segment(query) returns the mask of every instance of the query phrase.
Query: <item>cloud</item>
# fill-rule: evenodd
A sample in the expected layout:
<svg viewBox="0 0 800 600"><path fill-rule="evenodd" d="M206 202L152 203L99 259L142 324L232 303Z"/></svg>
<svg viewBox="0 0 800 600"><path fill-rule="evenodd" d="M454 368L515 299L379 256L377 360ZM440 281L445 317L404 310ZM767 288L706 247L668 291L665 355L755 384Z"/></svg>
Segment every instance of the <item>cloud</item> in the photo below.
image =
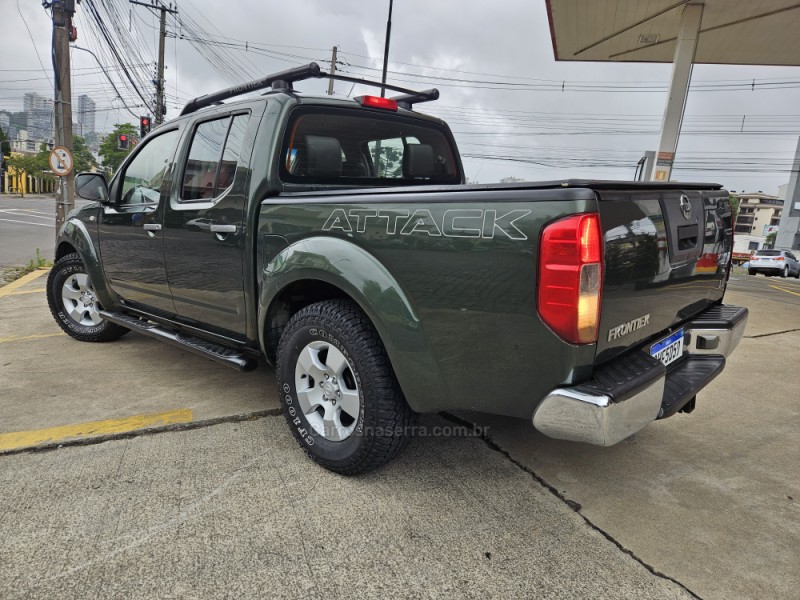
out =
<svg viewBox="0 0 800 600"><path fill-rule="evenodd" d="M487 182L510 176L538 179L585 177L631 179L638 157L657 144L671 68L669 64L622 64L555 62L545 8L543 1L509 0L503 2L404 0L394 3L389 82L418 89L439 86L442 99L418 109L446 118L457 135L469 176ZM176 3L183 18L196 24L208 37L203 53L216 56L213 67L187 40L168 39L166 52L169 117L176 116L185 100L229 86L239 72L254 78L316 59L326 69L331 47L338 44L343 73L379 80L388 2L346 0L240 1L180 0ZM791 161L800 131L800 89L690 92L677 161L698 170L676 169L679 180L717 180L731 189L777 191L778 185L788 180L787 163ZM49 70L50 22L38 3L20 2L20 8L35 40L31 40L13 3L3 4L4 35L0 43L0 109L20 110L22 94L30 89L47 94L51 89L32 48L36 47ZM109 129L116 122L132 120L96 69L96 62L85 53L73 52L75 71L73 94L88 93L98 103L97 125ZM800 68L696 65L694 83L718 80L800 79ZM157 19L144 7L131 8L124 0L103 0L117 7L131 33L130 46L141 49L151 65L155 58ZM79 43L90 46L99 44L83 3L78 7ZM297 86L304 91L322 94L328 83L310 80ZM732 165L750 158L765 172L744 172ZM605 85L602 91L579 91L580 86ZM351 87L336 83L337 93L347 93ZM126 91L128 104L142 104ZM121 86L123 82L115 70L109 73ZM499 81L540 87L498 85ZM169 31L187 35L170 23ZM613 91L629 85L639 90ZM753 134L765 131L778 132L782 135ZM642 86L662 89L642 92Z"/></svg>

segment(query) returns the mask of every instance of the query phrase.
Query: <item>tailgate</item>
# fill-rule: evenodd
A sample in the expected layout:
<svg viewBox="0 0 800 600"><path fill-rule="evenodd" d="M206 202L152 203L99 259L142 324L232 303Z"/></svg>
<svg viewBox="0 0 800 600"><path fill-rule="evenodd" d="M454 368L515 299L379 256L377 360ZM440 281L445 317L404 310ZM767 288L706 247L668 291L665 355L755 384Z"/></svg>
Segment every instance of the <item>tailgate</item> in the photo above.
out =
<svg viewBox="0 0 800 600"><path fill-rule="evenodd" d="M599 190L601 223L604 231L605 255L605 274L596 361L602 362L643 341L655 341L666 335L668 329L686 321L723 298L733 240L731 209L726 190L711 191L666 189L640 190Z"/></svg>

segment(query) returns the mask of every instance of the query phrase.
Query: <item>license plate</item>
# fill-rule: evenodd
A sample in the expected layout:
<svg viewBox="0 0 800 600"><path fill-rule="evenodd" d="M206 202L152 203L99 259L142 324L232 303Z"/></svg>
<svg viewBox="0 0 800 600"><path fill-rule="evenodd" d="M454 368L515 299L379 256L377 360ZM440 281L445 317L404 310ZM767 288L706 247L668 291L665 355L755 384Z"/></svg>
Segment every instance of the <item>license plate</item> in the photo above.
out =
<svg viewBox="0 0 800 600"><path fill-rule="evenodd" d="M679 359L683 355L684 333L684 329L679 330L649 347L651 356L662 362L666 366Z"/></svg>

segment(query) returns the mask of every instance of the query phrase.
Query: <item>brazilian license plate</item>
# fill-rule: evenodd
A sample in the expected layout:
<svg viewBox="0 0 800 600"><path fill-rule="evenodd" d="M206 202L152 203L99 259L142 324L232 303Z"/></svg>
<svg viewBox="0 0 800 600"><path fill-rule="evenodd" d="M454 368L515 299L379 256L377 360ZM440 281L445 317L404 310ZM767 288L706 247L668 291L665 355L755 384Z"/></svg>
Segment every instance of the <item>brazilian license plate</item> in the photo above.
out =
<svg viewBox="0 0 800 600"><path fill-rule="evenodd" d="M650 352L651 356L662 362L666 366L677 360L683 355L684 335L684 330L681 329L654 344L650 348Z"/></svg>

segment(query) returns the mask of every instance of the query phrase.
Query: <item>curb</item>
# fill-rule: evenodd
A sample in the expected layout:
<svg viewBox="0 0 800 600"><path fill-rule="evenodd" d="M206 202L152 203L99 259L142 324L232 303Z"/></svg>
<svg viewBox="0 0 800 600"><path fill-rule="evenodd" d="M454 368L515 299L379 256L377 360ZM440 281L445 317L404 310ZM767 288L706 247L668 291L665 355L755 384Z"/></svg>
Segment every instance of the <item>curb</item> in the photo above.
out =
<svg viewBox="0 0 800 600"><path fill-rule="evenodd" d="M0 288L0 298L8 295L19 288L47 273L51 269L47 268L48 269L37 269L23 276Z"/></svg>

